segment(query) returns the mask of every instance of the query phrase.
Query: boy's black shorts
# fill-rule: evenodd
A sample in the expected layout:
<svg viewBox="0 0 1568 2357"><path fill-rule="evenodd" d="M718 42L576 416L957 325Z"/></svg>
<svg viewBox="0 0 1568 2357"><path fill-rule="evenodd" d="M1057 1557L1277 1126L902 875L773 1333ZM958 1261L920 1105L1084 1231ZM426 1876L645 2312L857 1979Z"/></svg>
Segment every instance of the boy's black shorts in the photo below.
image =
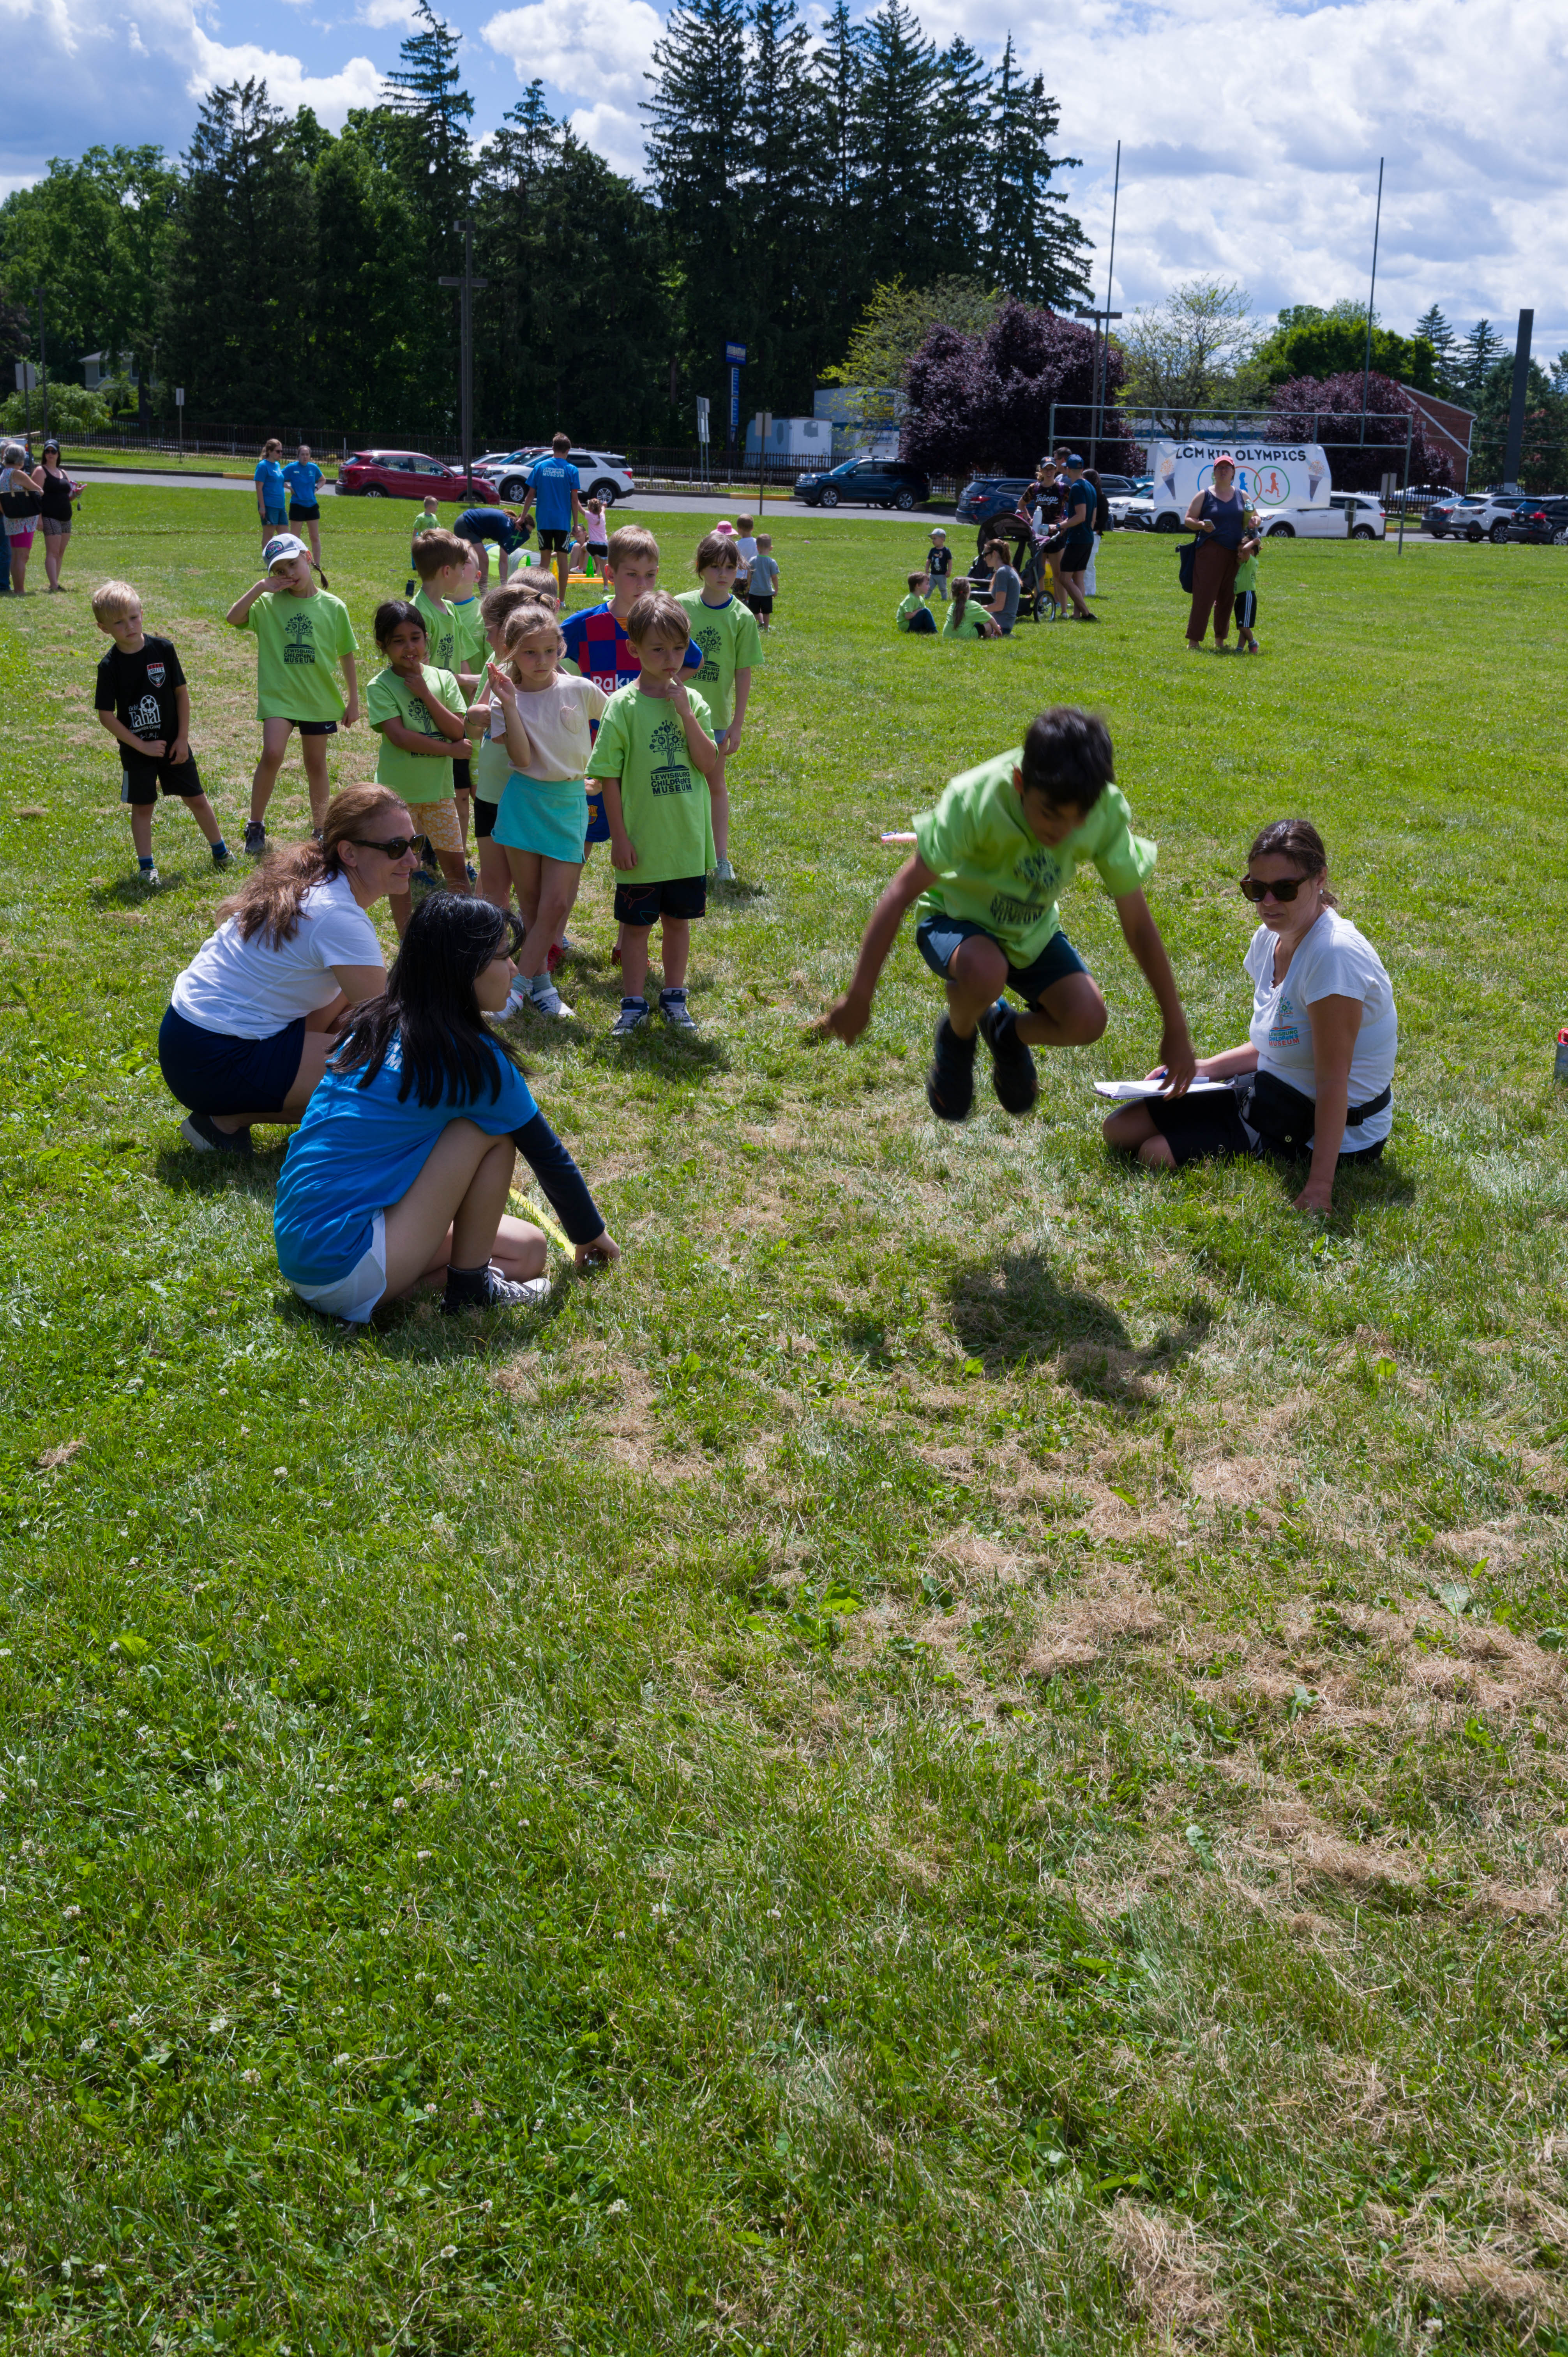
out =
<svg viewBox="0 0 1568 2357"><path fill-rule="evenodd" d="M157 758L133 755L127 748L123 750L122 802L133 805L154 804L159 793L191 800L204 791L194 758L188 756L182 763L174 763L166 756Z"/></svg>
<svg viewBox="0 0 1568 2357"><path fill-rule="evenodd" d="M499 803L487 802L475 793L471 796L471 809L476 840L481 842L491 837Z"/></svg>
<svg viewBox="0 0 1568 2357"><path fill-rule="evenodd" d="M538 528L537 539L540 550L546 553L561 553L567 547L571 535L566 529L545 528L542 526Z"/></svg>
<svg viewBox="0 0 1568 2357"><path fill-rule="evenodd" d="M617 921L636 930L650 928L661 918L697 920L705 916L706 875L691 877L643 884L618 882L615 894L614 915Z"/></svg>
<svg viewBox="0 0 1568 2357"><path fill-rule="evenodd" d="M1253 590L1234 593L1234 617L1239 629L1250 631L1254 628L1257 611L1257 592Z"/></svg>
<svg viewBox="0 0 1568 2357"><path fill-rule="evenodd" d="M774 597L772 593L747 594L745 601L754 615L770 615L774 606Z"/></svg>

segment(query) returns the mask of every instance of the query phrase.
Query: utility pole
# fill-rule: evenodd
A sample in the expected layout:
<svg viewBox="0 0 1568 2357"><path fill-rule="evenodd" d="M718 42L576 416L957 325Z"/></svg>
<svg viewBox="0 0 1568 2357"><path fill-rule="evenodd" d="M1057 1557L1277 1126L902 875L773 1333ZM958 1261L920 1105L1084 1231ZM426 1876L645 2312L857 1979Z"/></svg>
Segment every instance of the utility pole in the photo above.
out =
<svg viewBox="0 0 1568 2357"><path fill-rule="evenodd" d="M1505 490L1516 489L1521 459L1533 326L1533 309L1520 309L1512 379L1509 414L1504 460L1503 483Z"/></svg>
<svg viewBox="0 0 1568 2357"><path fill-rule="evenodd" d="M1364 446L1366 437L1376 274L1380 219L1380 206L1385 159L1380 157L1380 162L1365 347L1360 440Z"/></svg>
<svg viewBox="0 0 1568 2357"><path fill-rule="evenodd" d="M1108 361L1109 322L1123 316L1122 311L1107 307L1103 310L1079 308L1075 311L1075 317L1096 322L1095 357L1090 414L1090 465L1098 465L1097 445L1101 427L1102 356Z"/></svg>
<svg viewBox="0 0 1568 2357"><path fill-rule="evenodd" d="M44 291L41 285L35 289L35 299L38 314L40 361L39 370L42 412L42 429L45 439L48 435L48 394L45 332Z"/></svg>
<svg viewBox="0 0 1568 2357"><path fill-rule="evenodd" d="M437 283L460 289L460 423L462 456L467 497L472 498L472 386L473 368L472 297L475 291L488 288L489 279L473 276L472 261L473 221L471 213L456 227L464 241L464 270L460 276L443 275Z"/></svg>

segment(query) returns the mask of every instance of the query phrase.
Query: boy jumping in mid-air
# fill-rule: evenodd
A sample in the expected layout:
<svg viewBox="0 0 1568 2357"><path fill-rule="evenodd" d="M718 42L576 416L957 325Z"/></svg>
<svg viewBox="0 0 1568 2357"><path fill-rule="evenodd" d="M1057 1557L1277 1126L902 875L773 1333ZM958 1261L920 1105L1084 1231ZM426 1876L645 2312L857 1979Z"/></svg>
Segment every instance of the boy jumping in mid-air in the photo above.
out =
<svg viewBox="0 0 1568 2357"><path fill-rule="evenodd" d="M1112 741L1102 719L1073 707L1054 707L1034 720L1022 745L950 780L936 805L915 819L916 850L884 892L866 928L851 987L823 1016L819 1028L850 1043L865 1029L877 980L908 907L921 900L916 939L923 959L946 984L948 1008L938 1023L927 1098L939 1119L961 1122L972 1108L976 1036L987 1042L997 1100L1012 1114L1029 1111L1039 1089L1031 1047L1087 1045L1101 1036L1108 1017L1101 990L1060 928L1057 896L1080 865L1093 861L1162 1015L1161 1059L1172 1094L1183 1093L1195 1073L1196 1057L1167 955L1142 888L1155 862L1155 845L1133 834L1129 805L1114 785ZM1016 1013L1002 995L1004 985L1023 1000L1026 1012Z"/></svg>
<svg viewBox="0 0 1568 2357"><path fill-rule="evenodd" d="M205 794L189 746L190 711L188 691L177 654L171 641L145 633L142 605L135 590L124 581L108 581L96 589L91 601L95 624L113 643L98 663L95 701L99 721L122 747L122 799L129 807L141 883L152 888L160 882L152 852L152 815L159 792L182 798L209 845L215 868L228 865L230 857L218 821Z"/></svg>

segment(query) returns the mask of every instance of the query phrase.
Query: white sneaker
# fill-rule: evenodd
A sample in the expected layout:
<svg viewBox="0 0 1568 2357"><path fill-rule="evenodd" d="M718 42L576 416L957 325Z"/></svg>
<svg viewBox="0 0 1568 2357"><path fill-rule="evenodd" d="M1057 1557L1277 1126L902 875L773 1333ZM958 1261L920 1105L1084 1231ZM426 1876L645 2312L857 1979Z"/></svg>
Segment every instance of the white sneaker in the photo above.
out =
<svg viewBox="0 0 1568 2357"><path fill-rule="evenodd" d="M532 1005L532 994L527 984L520 977L510 989L499 1017L500 1020L510 1020L520 1015Z"/></svg>
<svg viewBox="0 0 1568 2357"><path fill-rule="evenodd" d="M565 1004L553 983L546 979L542 984L535 983L525 1002L536 1015L549 1018L568 1019L574 1016L574 1009Z"/></svg>
<svg viewBox="0 0 1568 2357"><path fill-rule="evenodd" d="M721 883L732 883L736 880L734 868L728 857L718 857L716 861L714 874L715 881Z"/></svg>

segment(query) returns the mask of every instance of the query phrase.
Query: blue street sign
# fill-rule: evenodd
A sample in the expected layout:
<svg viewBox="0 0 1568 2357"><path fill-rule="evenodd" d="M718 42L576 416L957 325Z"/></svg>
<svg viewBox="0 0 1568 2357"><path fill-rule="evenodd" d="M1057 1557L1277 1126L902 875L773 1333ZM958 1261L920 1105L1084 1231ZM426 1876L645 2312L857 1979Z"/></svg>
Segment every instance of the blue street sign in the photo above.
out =
<svg viewBox="0 0 1568 2357"><path fill-rule="evenodd" d="M746 348L744 344L734 342L726 342L725 349L725 361L727 366L735 367L745 365L746 361Z"/></svg>

